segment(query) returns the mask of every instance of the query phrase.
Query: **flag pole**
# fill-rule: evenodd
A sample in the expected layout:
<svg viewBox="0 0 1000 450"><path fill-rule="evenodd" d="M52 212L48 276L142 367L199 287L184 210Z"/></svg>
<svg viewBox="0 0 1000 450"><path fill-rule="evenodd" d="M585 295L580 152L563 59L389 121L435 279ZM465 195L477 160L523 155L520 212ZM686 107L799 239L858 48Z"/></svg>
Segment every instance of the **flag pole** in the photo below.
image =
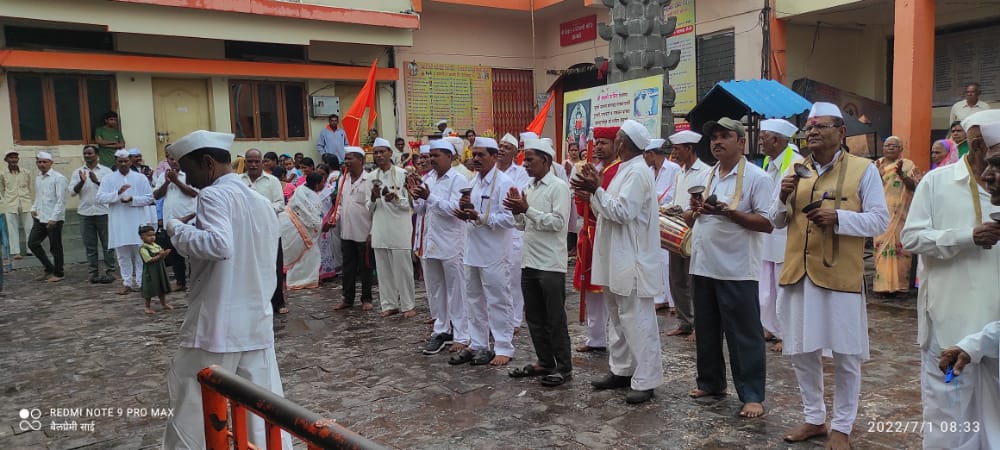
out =
<svg viewBox="0 0 1000 450"><path fill-rule="evenodd" d="M581 280L580 301L580 311L579 320L581 324L586 324L586 295L588 286L590 283L590 278L586 271L580 274L584 280ZM587 143L587 147L584 164L590 164L592 156L594 141L592 136L588 136ZM587 221L590 214L590 207L589 202L584 204L583 215L583 230L587 229ZM592 256L593 250L592 248L590 254L585 256L590 258L589 266L592 270ZM577 252L578 264L580 256Z"/></svg>

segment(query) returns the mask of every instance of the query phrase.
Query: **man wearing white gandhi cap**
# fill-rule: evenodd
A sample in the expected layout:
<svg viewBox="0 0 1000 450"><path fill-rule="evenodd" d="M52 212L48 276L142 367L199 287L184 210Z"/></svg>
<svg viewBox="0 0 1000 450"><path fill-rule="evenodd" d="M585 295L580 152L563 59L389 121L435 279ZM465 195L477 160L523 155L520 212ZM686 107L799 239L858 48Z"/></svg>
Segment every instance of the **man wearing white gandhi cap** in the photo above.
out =
<svg viewBox="0 0 1000 450"><path fill-rule="evenodd" d="M804 423L788 431L784 437L786 441L796 442L827 434L826 413L823 392L823 356L832 353L835 370L834 409L827 448L845 449L850 447L849 438L857 414L861 383L861 362L869 358L868 326L864 290L864 238L880 235L888 228L888 213L880 174L870 160L849 154L842 146L846 130L840 109L833 104L818 102L812 108L804 130L806 141L812 154L803 161L812 175L807 178L798 177L793 170L783 178L768 215L775 228L787 228L787 238L777 303L777 313L783 335L783 353L791 358L800 388L805 418Z"/></svg>
<svg viewBox="0 0 1000 450"><path fill-rule="evenodd" d="M199 130L180 139L168 148L168 156L176 160L187 175L187 182L200 190L195 215L168 220L166 227L176 251L189 258L194 279L188 296L190 304L178 335L179 347L171 362L167 381L173 413L166 427L162 447L170 449L204 448L205 442L201 390L196 373L211 365L219 365L280 396L283 394L274 347L271 298L276 285L275 273L277 256L278 221L269 201L242 182L232 170L230 149L235 135ZM255 415L248 413L248 430L251 441L258 445L265 442L264 421ZM282 433L282 448L291 449L291 441L287 433Z"/></svg>
<svg viewBox="0 0 1000 450"><path fill-rule="evenodd" d="M440 133L444 137L450 136L453 132L453 130L447 126L449 121L443 119L438 121L435 125Z"/></svg>
<svg viewBox="0 0 1000 450"><path fill-rule="evenodd" d="M924 423L979 423L981 428L959 430L936 427L923 430L923 448L973 449L1000 448L1000 371L996 344L981 346L987 340L965 337L982 331L1000 319L1000 304L997 300L1000 287L997 276L1000 271L1000 225L989 218L991 213L1000 212L1000 201L991 202L989 189L996 191L996 175L988 167L989 155L1000 156L1000 145L991 152L990 147L1000 142L1000 118L991 119L986 110L969 116L966 120L970 151L957 163L938 168L926 174L917 186L901 236L901 243L905 249L921 256L920 286L917 307L918 329L917 339L921 349L921 399ZM962 374L951 383L947 383L939 366L943 351L955 358L956 346L975 356L977 364L962 368L960 364L955 364L955 374Z"/></svg>
<svg viewBox="0 0 1000 450"><path fill-rule="evenodd" d="M62 232L65 219L65 198L69 181L61 173L52 169L53 159L51 154L43 151L38 153L36 157L36 166L39 171L35 181L35 198L31 210L33 225L28 237L28 247L42 264L44 268L47 282L60 282L64 277L64 258L62 240ZM53 261L49 260L41 244L44 239L48 239Z"/></svg>
<svg viewBox="0 0 1000 450"><path fill-rule="evenodd" d="M139 227L151 223L147 208L155 202L149 180L142 174L131 169L131 161L128 149L120 149L114 153L116 160L116 170L103 178L96 196L97 202L109 205L108 226L108 247L115 250L123 286L117 293L124 295L132 291L138 291L141 286L143 264L139 252L142 242L138 232Z"/></svg>

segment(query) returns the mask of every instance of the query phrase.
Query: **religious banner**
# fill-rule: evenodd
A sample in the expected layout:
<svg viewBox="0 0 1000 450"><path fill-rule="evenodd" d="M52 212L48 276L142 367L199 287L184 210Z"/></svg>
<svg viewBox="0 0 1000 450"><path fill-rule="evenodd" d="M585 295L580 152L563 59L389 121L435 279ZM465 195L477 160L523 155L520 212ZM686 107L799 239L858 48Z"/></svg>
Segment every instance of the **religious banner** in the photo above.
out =
<svg viewBox="0 0 1000 450"><path fill-rule="evenodd" d="M695 14L695 0L673 0L666 9L665 14L668 18L672 16L677 18L676 27L671 37L667 38L667 50L680 50L681 54L680 61L677 67L669 72L669 84L675 89L676 97L673 112L683 114L689 112L698 101L697 88Z"/></svg>
<svg viewBox="0 0 1000 450"><path fill-rule="evenodd" d="M579 142L586 139L593 127L618 126L626 119L634 119L646 127L654 139L660 135L663 74L654 76L564 93L564 110L563 115L565 119L563 139L568 142Z"/></svg>
<svg viewBox="0 0 1000 450"><path fill-rule="evenodd" d="M454 130L463 130L467 129L484 130L492 129L493 123L492 68L484 66L409 62L406 66L404 79L406 96L406 124L407 136L423 136L432 134L438 131L435 125L439 120L448 120L448 126Z"/></svg>

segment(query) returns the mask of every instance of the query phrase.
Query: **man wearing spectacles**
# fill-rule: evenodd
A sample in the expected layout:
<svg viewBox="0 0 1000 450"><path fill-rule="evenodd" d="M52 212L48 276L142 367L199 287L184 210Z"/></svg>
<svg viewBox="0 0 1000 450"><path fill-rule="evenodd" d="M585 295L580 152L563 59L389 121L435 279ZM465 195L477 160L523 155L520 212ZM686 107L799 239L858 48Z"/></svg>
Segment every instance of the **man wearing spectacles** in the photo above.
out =
<svg viewBox="0 0 1000 450"><path fill-rule="evenodd" d="M951 110L949 123L953 123L956 121L960 121L977 112L990 109L990 105L980 100L981 90L979 83L970 83L965 87L964 94L964 99L954 104Z"/></svg>

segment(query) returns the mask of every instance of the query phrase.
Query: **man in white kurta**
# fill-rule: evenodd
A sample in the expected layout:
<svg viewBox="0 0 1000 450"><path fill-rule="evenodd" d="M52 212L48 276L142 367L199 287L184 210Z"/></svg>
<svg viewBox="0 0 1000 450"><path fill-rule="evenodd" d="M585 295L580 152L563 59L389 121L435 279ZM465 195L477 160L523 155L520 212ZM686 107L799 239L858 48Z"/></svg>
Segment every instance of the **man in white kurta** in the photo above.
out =
<svg viewBox="0 0 1000 450"><path fill-rule="evenodd" d="M435 140L426 148L432 170L423 177L423 186L411 186L414 202L414 208L418 216L419 229L415 243L417 255L421 260L431 316L435 319L432 334L422 352L426 355L436 354L450 343L456 353L470 344L465 308L465 270L463 259L467 227L464 221L454 216L453 212L458 209L462 190L470 187L468 180L450 165L454 147L442 140Z"/></svg>
<svg viewBox="0 0 1000 450"><path fill-rule="evenodd" d="M849 438L857 414L861 384L860 364L869 358L868 327L863 277L859 277L856 292L834 290L821 287L812 280L812 274L807 273L793 284L780 286L778 300L778 316L783 334L783 353L791 358L800 388L805 418L804 423L786 433L785 441L795 442L827 434L824 397L822 356L824 352L833 352L835 372L834 410L828 448L849 448ZM867 162L856 186L843 185L844 195L857 196L860 205L859 212L827 207L839 203L836 195L823 202L825 206L806 214L801 212L802 204L796 204L792 210L785 203L801 179L788 174L776 190L769 217L776 228L786 227L794 214L799 214L817 229L813 236L825 235L831 227L833 235L860 238L876 236L884 232L888 225L888 213L880 176L873 164ZM845 167L853 156L846 153L840 146L846 131L839 107L828 103L817 103L810 114L805 135L813 154L807 161L813 172L813 179L837 180L836 172L824 177L834 166ZM793 235L790 229L782 278L789 269L789 254L801 258L806 249L790 246ZM829 274L842 272L842 268L825 268ZM795 239L805 241L805 237L797 235ZM862 164L857 158L852 164ZM838 255L824 255L838 259Z"/></svg>
<svg viewBox="0 0 1000 450"><path fill-rule="evenodd" d="M156 200L163 199L163 215L162 219L164 223L170 219L183 217L195 213L196 205L197 190L186 183L186 174L179 170L179 166L175 160L168 158L170 169L161 173L154 178L154 188L153 193ZM170 242L167 240L160 245L165 249L169 249L173 252L166 259L166 264L172 267L178 290L186 290L187 278L187 266L185 258L175 252Z"/></svg>
<svg viewBox="0 0 1000 450"><path fill-rule="evenodd" d="M274 349L273 316L270 300L273 290L277 247L278 221L269 202L246 185L231 171L229 149L235 137L231 134L202 131L194 132L172 144L168 151L186 173L192 186L200 189L193 221L188 217L168 220L166 227L175 248L190 260L195 276L188 296L190 303L178 336L179 348L171 362L167 382L173 414L167 423L163 443L165 449L204 448L205 443L201 388L197 378L198 371L211 365L218 365L280 396L283 392ZM266 442L263 420L248 412L248 436L254 444L261 446ZM291 441L287 433L282 433L283 449L291 449Z"/></svg>
<svg viewBox="0 0 1000 450"><path fill-rule="evenodd" d="M497 143L491 138L477 137L473 147L473 164L478 174L473 180L470 196L463 199L462 209L455 212L456 216L466 220L468 233L465 250L464 261L466 268L466 312L471 340L470 347L459 352L448 362L453 365L469 362L475 365L485 365L501 366L508 363L514 355L512 318L513 308L510 289L508 249L511 245L511 231L514 226L513 214L503 206L502 202L513 185L512 180L496 167ZM489 338L492 333L494 343L491 352Z"/></svg>
<svg viewBox="0 0 1000 450"><path fill-rule="evenodd" d="M775 229L769 234L762 235L762 258L759 287L760 319L765 332L769 333L777 342L771 347L772 351L780 352L782 348L780 325L777 318L777 307L778 281L784 257L787 229ZM763 168L771 178L772 186L778 186L782 178L794 162L801 160L801 157L789 143L789 139L798 131L798 127L784 119L767 119L760 122L761 131L759 140L762 153L766 155Z"/></svg>
<svg viewBox="0 0 1000 450"><path fill-rule="evenodd" d="M286 208L281 184L279 180L269 173L264 172L261 153L256 149L249 149L245 155L246 171L240 175L240 180L269 201L275 214L279 214ZM283 254L279 237L278 248L278 254L276 258L276 286L271 298L273 313L287 313L284 288L285 280L285 274L283 264Z"/></svg>
<svg viewBox="0 0 1000 450"><path fill-rule="evenodd" d="M904 248L921 256L923 261L918 298L918 343L921 347L921 377L923 420L929 424L979 422L985 426L977 432L958 432L938 426L924 430L924 448L972 449L1000 447L1000 384L997 358L983 357L981 363L964 369L959 382L946 383L938 365L942 350L957 345L964 337L979 332L989 323L1000 320L1000 276L1000 246L996 246L1000 233L1000 225L989 219L989 214L1000 211L1000 206L992 205L982 177L989 141L984 142L982 131L999 126L977 120L978 113L968 117L970 152L958 162L929 172L918 185L900 238Z"/></svg>
<svg viewBox="0 0 1000 450"><path fill-rule="evenodd" d="M344 261L343 292L342 301L333 309L340 310L352 307L355 301L357 277L361 278L362 292L360 293L363 311L372 310L372 273L370 261L370 250L368 242L371 231L371 212L367 206L372 188L363 169L365 153L361 147L349 146L345 149L344 174L340 179L337 197L331 222L336 223L340 230Z"/></svg>
<svg viewBox="0 0 1000 450"><path fill-rule="evenodd" d="M131 160L127 150L118 150L115 154L117 162L116 171L103 178L96 198L98 202L109 205L108 246L116 251L119 268L123 284L119 294L123 295L141 288L143 263L139 254L139 249L142 243L137 230L142 225L156 225L150 222L147 207L154 203L153 193L148 180L144 175L131 169Z"/></svg>
<svg viewBox="0 0 1000 450"><path fill-rule="evenodd" d="M598 220L593 253L592 284L604 286L609 318L609 373L605 378L590 382L596 389L631 388L626 397L626 403L635 404L651 401L654 389L662 384L664 374L653 297L664 289L661 273L662 258L659 252L658 210L655 199L653 174L641 156L650 139L648 131L636 121L625 120L614 143L622 162L606 190L600 187L600 179L591 166L585 166L581 181L574 180L574 188L584 192L592 192L590 204Z"/></svg>
<svg viewBox="0 0 1000 450"><path fill-rule="evenodd" d="M512 244L508 249L507 256L509 267L509 282L513 305L513 312L511 324L513 329L519 328L523 320L524 310L524 299L521 287L523 231L515 229L512 232ZM517 189L524 192L532 181L524 168L514 162L519 151L518 144L514 143L511 135L506 135L507 139L502 140L500 144L500 151L497 158L497 167L511 179ZM522 141L528 136L522 136Z"/></svg>
<svg viewBox="0 0 1000 450"><path fill-rule="evenodd" d="M681 170L679 165L666 158L669 147L665 139L650 139L650 144L646 147L643 157L647 164L654 172L655 193L658 207L671 206L675 193L676 183ZM669 289L665 288L661 294L654 297L654 303L658 311L662 309L675 306ZM664 262L662 274L664 286L669 284L669 259L670 252L661 248L660 253Z"/></svg>
<svg viewBox="0 0 1000 450"><path fill-rule="evenodd" d="M980 374L987 370L998 371L997 362L1000 357L1000 320L988 324L980 331L965 337L954 346L942 351L938 367L939 371L938 376L943 376L950 366L954 369L955 383L962 384L971 370L978 370ZM973 435L966 445L957 448L975 448L990 449L997 448L996 441L997 434L1000 433L1000 421L997 417L998 413L997 405L1000 401L1000 396L994 390L977 391L972 402L967 402L963 396L960 404L965 405L973 402L978 405L981 416L968 420L950 415L942 425L948 426L948 431L952 431L952 424L961 430L961 435ZM986 367L992 363L992 368ZM925 449L927 443L925 434ZM1000 291L994 291L995 295Z"/></svg>
<svg viewBox="0 0 1000 450"><path fill-rule="evenodd" d="M413 268L410 249L413 226L409 195L406 189L406 171L392 163L392 152L389 142L381 138L376 138L373 150L373 156L377 168L369 173L369 180L373 186L367 205L372 214L371 244L375 258L380 298L381 316L386 317L401 312L406 319L416 315L415 309Z"/></svg>

